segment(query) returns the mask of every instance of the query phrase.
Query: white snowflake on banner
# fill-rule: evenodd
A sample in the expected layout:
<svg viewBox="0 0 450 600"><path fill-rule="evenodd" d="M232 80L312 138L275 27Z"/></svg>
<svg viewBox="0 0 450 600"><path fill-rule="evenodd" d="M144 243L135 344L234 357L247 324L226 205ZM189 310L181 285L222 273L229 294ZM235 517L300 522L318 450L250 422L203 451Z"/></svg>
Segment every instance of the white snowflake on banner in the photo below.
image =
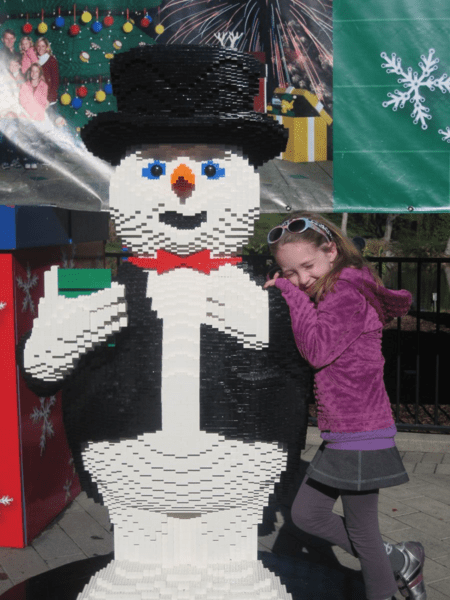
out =
<svg viewBox="0 0 450 600"><path fill-rule="evenodd" d="M56 396L51 396L47 402L45 397L39 398L40 404L40 408L35 407L30 417L34 424L38 423L38 421L42 420L42 429L40 443L40 454L42 457L46 444L46 439L54 436L54 430L52 421L50 419L51 408L56 404Z"/></svg>
<svg viewBox="0 0 450 600"><path fill-rule="evenodd" d="M423 130L428 128L427 120L431 120L430 109L424 105L425 98L421 93L421 88L426 88L432 92L438 89L443 93L450 92L450 79L445 72L436 80L431 74L438 69L439 58L434 58L435 51L432 47L428 53L428 57L421 55L419 65L421 70L421 74L409 67L405 71L402 65L402 60L393 52L390 59L386 53L382 51L381 56L386 62L381 65L385 69L387 73L394 73L400 77L397 81L402 84L406 91L395 90L394 93L389 92L387 96L392 99L381 103L386 108L392 105L392 110L395 111L399 108L403 108L408 101L413 104L413 110L411 114L414 124L420 123ZM443 136L443 141L450 142L450 129L448 126L445 132L441 129L437 132Z"/></svg>
<svg viewBox="0 0 450 600"><path fill-rule="evenodd" d="M24 312L28 309L30 309L31 313L35 315L35 306L33 300L31 296L31 291L38 283L38 277L36 274L32 275L31 270L28 263L27 265L27 278L28 279L24 280L19 276L16 278L17 284L20 289L24 291L25 295L22 305L22 312Z"/></svg>
<svg viewBox="0 0 450 600"><path fill-rule="evenodd" d="M7 303L2 301L0 301L0 310L2 310L6 307Z"/></svg>

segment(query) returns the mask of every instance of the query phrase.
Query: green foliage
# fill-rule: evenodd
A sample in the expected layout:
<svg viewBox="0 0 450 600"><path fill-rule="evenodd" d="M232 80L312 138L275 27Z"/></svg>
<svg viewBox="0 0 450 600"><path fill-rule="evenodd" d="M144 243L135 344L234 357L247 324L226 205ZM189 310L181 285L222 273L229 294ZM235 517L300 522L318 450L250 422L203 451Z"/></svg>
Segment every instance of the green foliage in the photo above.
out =
<svg viewBox="0 0 450 600"><path fill-rule="evenodd" d="M387 244L383 239L387 216L383 213L351 213L348 215L347 236L351 239L357 236L363 237L366 241L367 246L364 252L365 256L382 256L388 251L398 256L435 256L443 253L450 235L450 213L423 213L398 215L393 224L392 240ZM269 252L266 240L269 230L289 216L289 213L262 214L255 226L255 234L244 249L244 253L266 254ZM337 213L327 214L322 215L340 228L342 220L342 214Z"/></svg>
<svg viewBox="0 0 450 600"><path fill-rule="evenodd" d="M447 242L450 236L450 214L444 213L419 213L421 214L402 215L398 217L394 223L394 228L393 237L398 243L404 255L411 256L435 256L443 253Z"/></svg>

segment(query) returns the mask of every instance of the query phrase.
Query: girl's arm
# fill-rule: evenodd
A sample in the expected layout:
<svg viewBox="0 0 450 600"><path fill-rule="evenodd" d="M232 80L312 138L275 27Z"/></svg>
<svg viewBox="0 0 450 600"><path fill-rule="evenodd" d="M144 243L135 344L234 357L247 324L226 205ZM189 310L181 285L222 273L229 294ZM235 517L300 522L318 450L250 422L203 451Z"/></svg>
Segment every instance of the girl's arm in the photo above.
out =
<svg viewBox="0 0 450 600"><path fill-rule="evenodd" d="M308 295L283 278L278 278L275 284L282 292L290 310L293 331L297 346L303 357L316 369L322 368L335 360L363 333L366 316L367 302L363 296L352 284L345 281L339 281L335 284L334 291L327 294L324 300L320 301L317 306L312 302Z"/></svg>

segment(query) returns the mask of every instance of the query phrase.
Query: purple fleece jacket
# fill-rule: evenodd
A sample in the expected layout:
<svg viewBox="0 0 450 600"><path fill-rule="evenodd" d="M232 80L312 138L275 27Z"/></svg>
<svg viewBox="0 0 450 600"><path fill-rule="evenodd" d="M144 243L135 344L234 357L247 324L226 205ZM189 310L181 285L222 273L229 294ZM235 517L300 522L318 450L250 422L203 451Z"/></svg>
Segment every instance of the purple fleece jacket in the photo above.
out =
<svg viewBox="0 0 450 600"><path fill-rule="evenodd" d="M335 432L360 432L386 428L394 424L391 407L383 381L384 359L381 350L381 327L394 318L406 314L411 303L411 294L405 290L393 291L377 284L368 268L359 269L349 268L343 269L333 291L329 292L317 305L306 294L284 278L277 279L276 285L281 291L290 309L293 332L299 351L315 370L315 393L317 404L319 429Z"/></svg>

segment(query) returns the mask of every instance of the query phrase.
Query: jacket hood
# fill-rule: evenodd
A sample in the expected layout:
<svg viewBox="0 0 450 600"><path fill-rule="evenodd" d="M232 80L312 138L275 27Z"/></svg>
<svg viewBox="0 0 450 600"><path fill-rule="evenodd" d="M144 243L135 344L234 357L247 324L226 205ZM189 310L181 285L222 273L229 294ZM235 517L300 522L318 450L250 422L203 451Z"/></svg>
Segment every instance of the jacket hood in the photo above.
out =
<svg viewBox="0 0 450 600"><path fill-rule="evenodd" d="M375 309L383 326L390 322L392 319L406 315L410 307L412 301L412 297L410 292L406 290L391 290L376 282L372 273L367 266L362 269L344 268L341 272L339 279L355 285L360 292Z"/></svg>

